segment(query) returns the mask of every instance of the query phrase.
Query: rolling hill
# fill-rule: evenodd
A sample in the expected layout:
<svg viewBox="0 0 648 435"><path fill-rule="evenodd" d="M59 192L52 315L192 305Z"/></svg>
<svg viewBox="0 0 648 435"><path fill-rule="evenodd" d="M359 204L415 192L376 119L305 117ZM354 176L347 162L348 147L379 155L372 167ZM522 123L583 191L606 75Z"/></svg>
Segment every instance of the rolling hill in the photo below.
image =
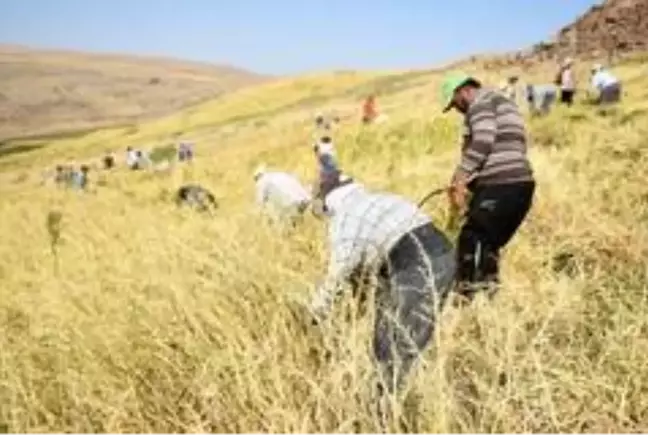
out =
<svg viewBox="0 0 648 435"><path fill-rule="evenodd" d="M143 119L167 114L245 86L262 82L266 77L229 66L218 66L178 60L130 56L57 51L47 51L14 46L0 45L0 141L13 138L92 129L102 126L131 123Z"/></svg>

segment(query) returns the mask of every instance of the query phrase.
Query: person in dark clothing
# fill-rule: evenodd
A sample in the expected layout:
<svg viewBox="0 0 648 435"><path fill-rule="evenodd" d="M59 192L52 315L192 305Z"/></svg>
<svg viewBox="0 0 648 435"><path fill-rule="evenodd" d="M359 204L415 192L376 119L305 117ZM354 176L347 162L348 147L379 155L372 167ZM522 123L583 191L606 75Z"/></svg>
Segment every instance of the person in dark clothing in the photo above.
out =
<svg viewBox="0 0 648 435"><path fill-rule="evenodd" d="M467 219L460 233L458 243L458 253L462 260L457 279L462 283L487 283L500 284L499 271L500 250L507 245L524 220L532 204L532 198L534 191L534 182L529 182L516 183L488 186L476 186L466 214ZM467 287L460 290L468 297L472 297L474 292L480 289Z"/></svg>
<svg viewBox="0 0 648 435"><path fill-rule="evenodd" d="M460 163L454 173L450 195L451 203L456 211L465 213L466 220L459 235L457 254L458 268L457 277L459 293L471 299L476 291L486 287L496 291L498 287L500 251L509 242L524 220L532 204L535 187L533 171L527 156L526 132L523 118L516 105L498 92L485 88L474 78L464 75L447 77L443 84L444 112L454 108L464 115L465 131ZM470 202L466 204L469 190L473 193Z"/></svg>
<svg viewBox="0 0 648 435"><path fill-rule="evenodd" d="M115 165L115 160L114 156L110 153L104 156L103 161L103 165L104 169L108 170L112 169Z"/></svg>

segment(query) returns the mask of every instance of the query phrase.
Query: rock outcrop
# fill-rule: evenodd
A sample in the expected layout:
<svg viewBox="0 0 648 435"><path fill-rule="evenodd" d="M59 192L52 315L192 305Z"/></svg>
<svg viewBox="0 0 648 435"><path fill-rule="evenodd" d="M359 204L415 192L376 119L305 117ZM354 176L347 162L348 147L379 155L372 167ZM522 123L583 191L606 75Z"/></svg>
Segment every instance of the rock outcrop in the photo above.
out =
<svg viewBox="0 0 648 435"><path fill-rule="evenodd" d="M606 0L601 3L593 6L573 22L561 28L552 39L538 43L528 49L500 56L480 59L488 69L498 69L513 66L530 66L537 62L552 60L558 61L567 57L583 59L606 58L611 62L616 58L639 52L648 52L648 0Z"/></svg>
<svg viewBox="0 0 648 435"><path fill-rule="evenodd" d="M563 58L567 56L582 58L610 56L610 57L648 50L648 0L607 0L592 7L574 22L560 29L553 41L537 44L529 51L534 58L546 59Z"/></svg>

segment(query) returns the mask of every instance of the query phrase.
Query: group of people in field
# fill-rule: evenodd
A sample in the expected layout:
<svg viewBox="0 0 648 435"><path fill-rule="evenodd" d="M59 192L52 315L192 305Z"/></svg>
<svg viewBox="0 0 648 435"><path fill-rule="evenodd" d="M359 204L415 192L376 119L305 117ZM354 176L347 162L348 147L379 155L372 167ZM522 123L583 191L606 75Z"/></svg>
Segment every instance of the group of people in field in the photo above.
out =
<svg viewBox="0 0 648 435"><path fill-rule="evenodd" d="M521 86L517 75L510 76L501 88L506 96L517 103L526 100L530 112L534 115L547 115L554 104L558 103L568 106L572 106L578 91L578 86L573 59L567 57L559 66L552 83L542 84L536 84L528 83ZM591 104L602 106L618 103L622 96L622 87L619 78L603 65L596 63L590 69L589 87L587 89L588 99Z"/></svg>
<svg viewBox="0 0 648 435"><path fill-rule="evenodd" d="M469 304L479 292L493 298L501 287L500 266L502 249L507 246L525 220L534 201L536 183L532 166L527 155L527 133L524 118L511 88L502 89L486 86L476 77L460 73L444 76L441 88L443 112L456 111L463 117L464 127L458 161L445 190L453 214L464 217L456 244L452 242L417 203L401 195L372 190L340 167L332 132L339 119L327 120L322 114L315 119L317 138L312 145L313 162L317 172L314 183L310 188L303 185L296 175L260 165L253 173L257 206L275 221L295 226L309 209L318 217L327 221L329 258L326 272L318 283L306 308L312 323L325 328L335 308L336 299L349 287L354 295L367 295L367 291L375 291L375 322L373 334L373 353L379 369L382 390L391 393L398 391L418 358L433 336L439 314L452 291ZM597 101L601 104L620 101L621 85L606 69L597 66L592 71L592 84L599 92ZM180 203L191 203L199 207L216 206L214 196L201 185L191 184L179 188L176 199ZM561 103L571 105L576 89L571 60L567 60L560 69ZM549 111L544 88L528 85L533 95L529 101L541 112ZM367 104L361 122L370 123L377 118L373 98ZM141 155L129 148L126 161L131 170L139 168ZM182 159L191 159L194 155L184 147Z"/></svg>
<svg viewBox="0 0 648 435"><path fill-rule="evenodd" d="M501 287L500 268L502 249L508 245L526 218L534 202L536 183L533 169L527 155L527 133L524 118L511 87L501 89L485 86L476 78L462 73L445 76L441 89L444 113L454 109L463 116L464 127L459 160L446 190L453 213L465 218L454 245L415 202L394 193L373 191L343 171L338 164L329 127L313 146L319 173L314 187L310 190L300 184L296 176L276 171L257 170L254 176L257 186L257 201L262 208L274 199L280 210L272 213L293 221L311 205L314 212L328 220L329 259L327 272L317 286L308 309L315 323L323 326L334 309L335 302L348 285L355 296L369 289L375 289L376 311L373 342L374 357L380 369L383 389L393 393L399 389L416 360L433 335L438 314L453 290L463 301L471 302L479 292L493 298ZM591 71L592 103L603 105L619 102L622 94L620 81L601 65L595 65ZM556 83L560 90L559 102L571 106L577 90L572 60L568 59L561 64ZM548 113L552 102L549 90L527 84L527 101L532 107L532 114ZM368 124L375 118L374 99L370 97L364 107L363 122ZM324 122L318 117L316 125L321 126Z"/></svg>
<svg viewBox="0 0 648 435"><path fill-rule="evenodd" d="M89 166L84 164L79 166L78 168L70 164L65 165L61 164L55 166L54 181L57 186L65 186L80 190L84 190L88 182L88 178Z"/></svg>
<svg viewBox="0 0 648 435"><path fill-rule="evenodd" d="M417 204L408 198L388 192L374 191L341 169L329 128L312 146L318 171L316 184L310 190L302 185L295 175L259 168L254 175L257 186L257 203L263 208L272 206L274 218L286 218L292 223L309 208L328 221L329 260L327 271L317 285L307 309L316 325L326 325L340 295L349 285L356 296L375 289L376 313L373 343L374 355L380 369L383 391L394 392L399 389L417 358L433 336L437 316L452 291L468 303L481 291L493 298L500 286L500 258L502 249L510 242L531 208L535 191L534 173L527 156L527 137L523 115L513 100L499 89L484 86L477 78L460 74L445 77L442 87L444 112L454 109L464 116L465 134L462 139L461 156L446 190L453 212L465 217L456 247Z"/></svg>
<svg viewBox="0 0 648 435"><path fill-rule="evenodd" d="M54 180L55 185L63 187L68 187L80 190L84 190L88 187L89 179L89 174L91 165L86 163L78 166L78 168L71 164L60 164L55 167ZM154 166L148 151L134 148L128 145L125 152L124 165L130 170L143 170L153 168ZM194 155L194 146L192 142L182 141L177 147L177 160L180 162L192 162ZM101 168L105 171L109 171L117 168L117 160L113 152L106 152L101 159ZM92 165L97 168L96 164Z"/></svg>

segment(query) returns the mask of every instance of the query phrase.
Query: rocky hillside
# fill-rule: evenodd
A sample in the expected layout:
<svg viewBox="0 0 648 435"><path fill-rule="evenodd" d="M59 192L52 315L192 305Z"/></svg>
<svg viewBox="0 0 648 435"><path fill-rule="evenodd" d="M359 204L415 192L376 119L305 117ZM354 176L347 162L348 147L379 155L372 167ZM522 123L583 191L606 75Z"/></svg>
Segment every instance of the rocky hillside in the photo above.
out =
<svg viewBox="0 0 648 435"><path fill-rule="evenodd" d="M110 125L135 122L145 117L162 115L262 80L265 78L250 72L227 66L218 66L185 61L131 56L36 50L21 47L0 45L0 141L12 138L84 130Z"/></svg>
<svg viewBox="0 0 648 435"><path fill-rule="evenodd" d="M648 0L608 0L594 6L574 22L562 28L553 42L535 47L535 51L550 57L573 56L582 57L612 55L621 55L627 53L648 50Z"/></svg>
<svg viewBox="0 0 648 435"><path fill-rule="evenodd" d="M541 42L528 49L502 56L493 57L475 56L472 61L476 62L485 63L488 69L496 69L508 66L524 64L530 65L540 61L565 59L565 57L590 58L607 58L612 59L632 53L648 51L648 0L606 0L593 6L573 22L560 29L554 37L546 41Z"/></svg>

